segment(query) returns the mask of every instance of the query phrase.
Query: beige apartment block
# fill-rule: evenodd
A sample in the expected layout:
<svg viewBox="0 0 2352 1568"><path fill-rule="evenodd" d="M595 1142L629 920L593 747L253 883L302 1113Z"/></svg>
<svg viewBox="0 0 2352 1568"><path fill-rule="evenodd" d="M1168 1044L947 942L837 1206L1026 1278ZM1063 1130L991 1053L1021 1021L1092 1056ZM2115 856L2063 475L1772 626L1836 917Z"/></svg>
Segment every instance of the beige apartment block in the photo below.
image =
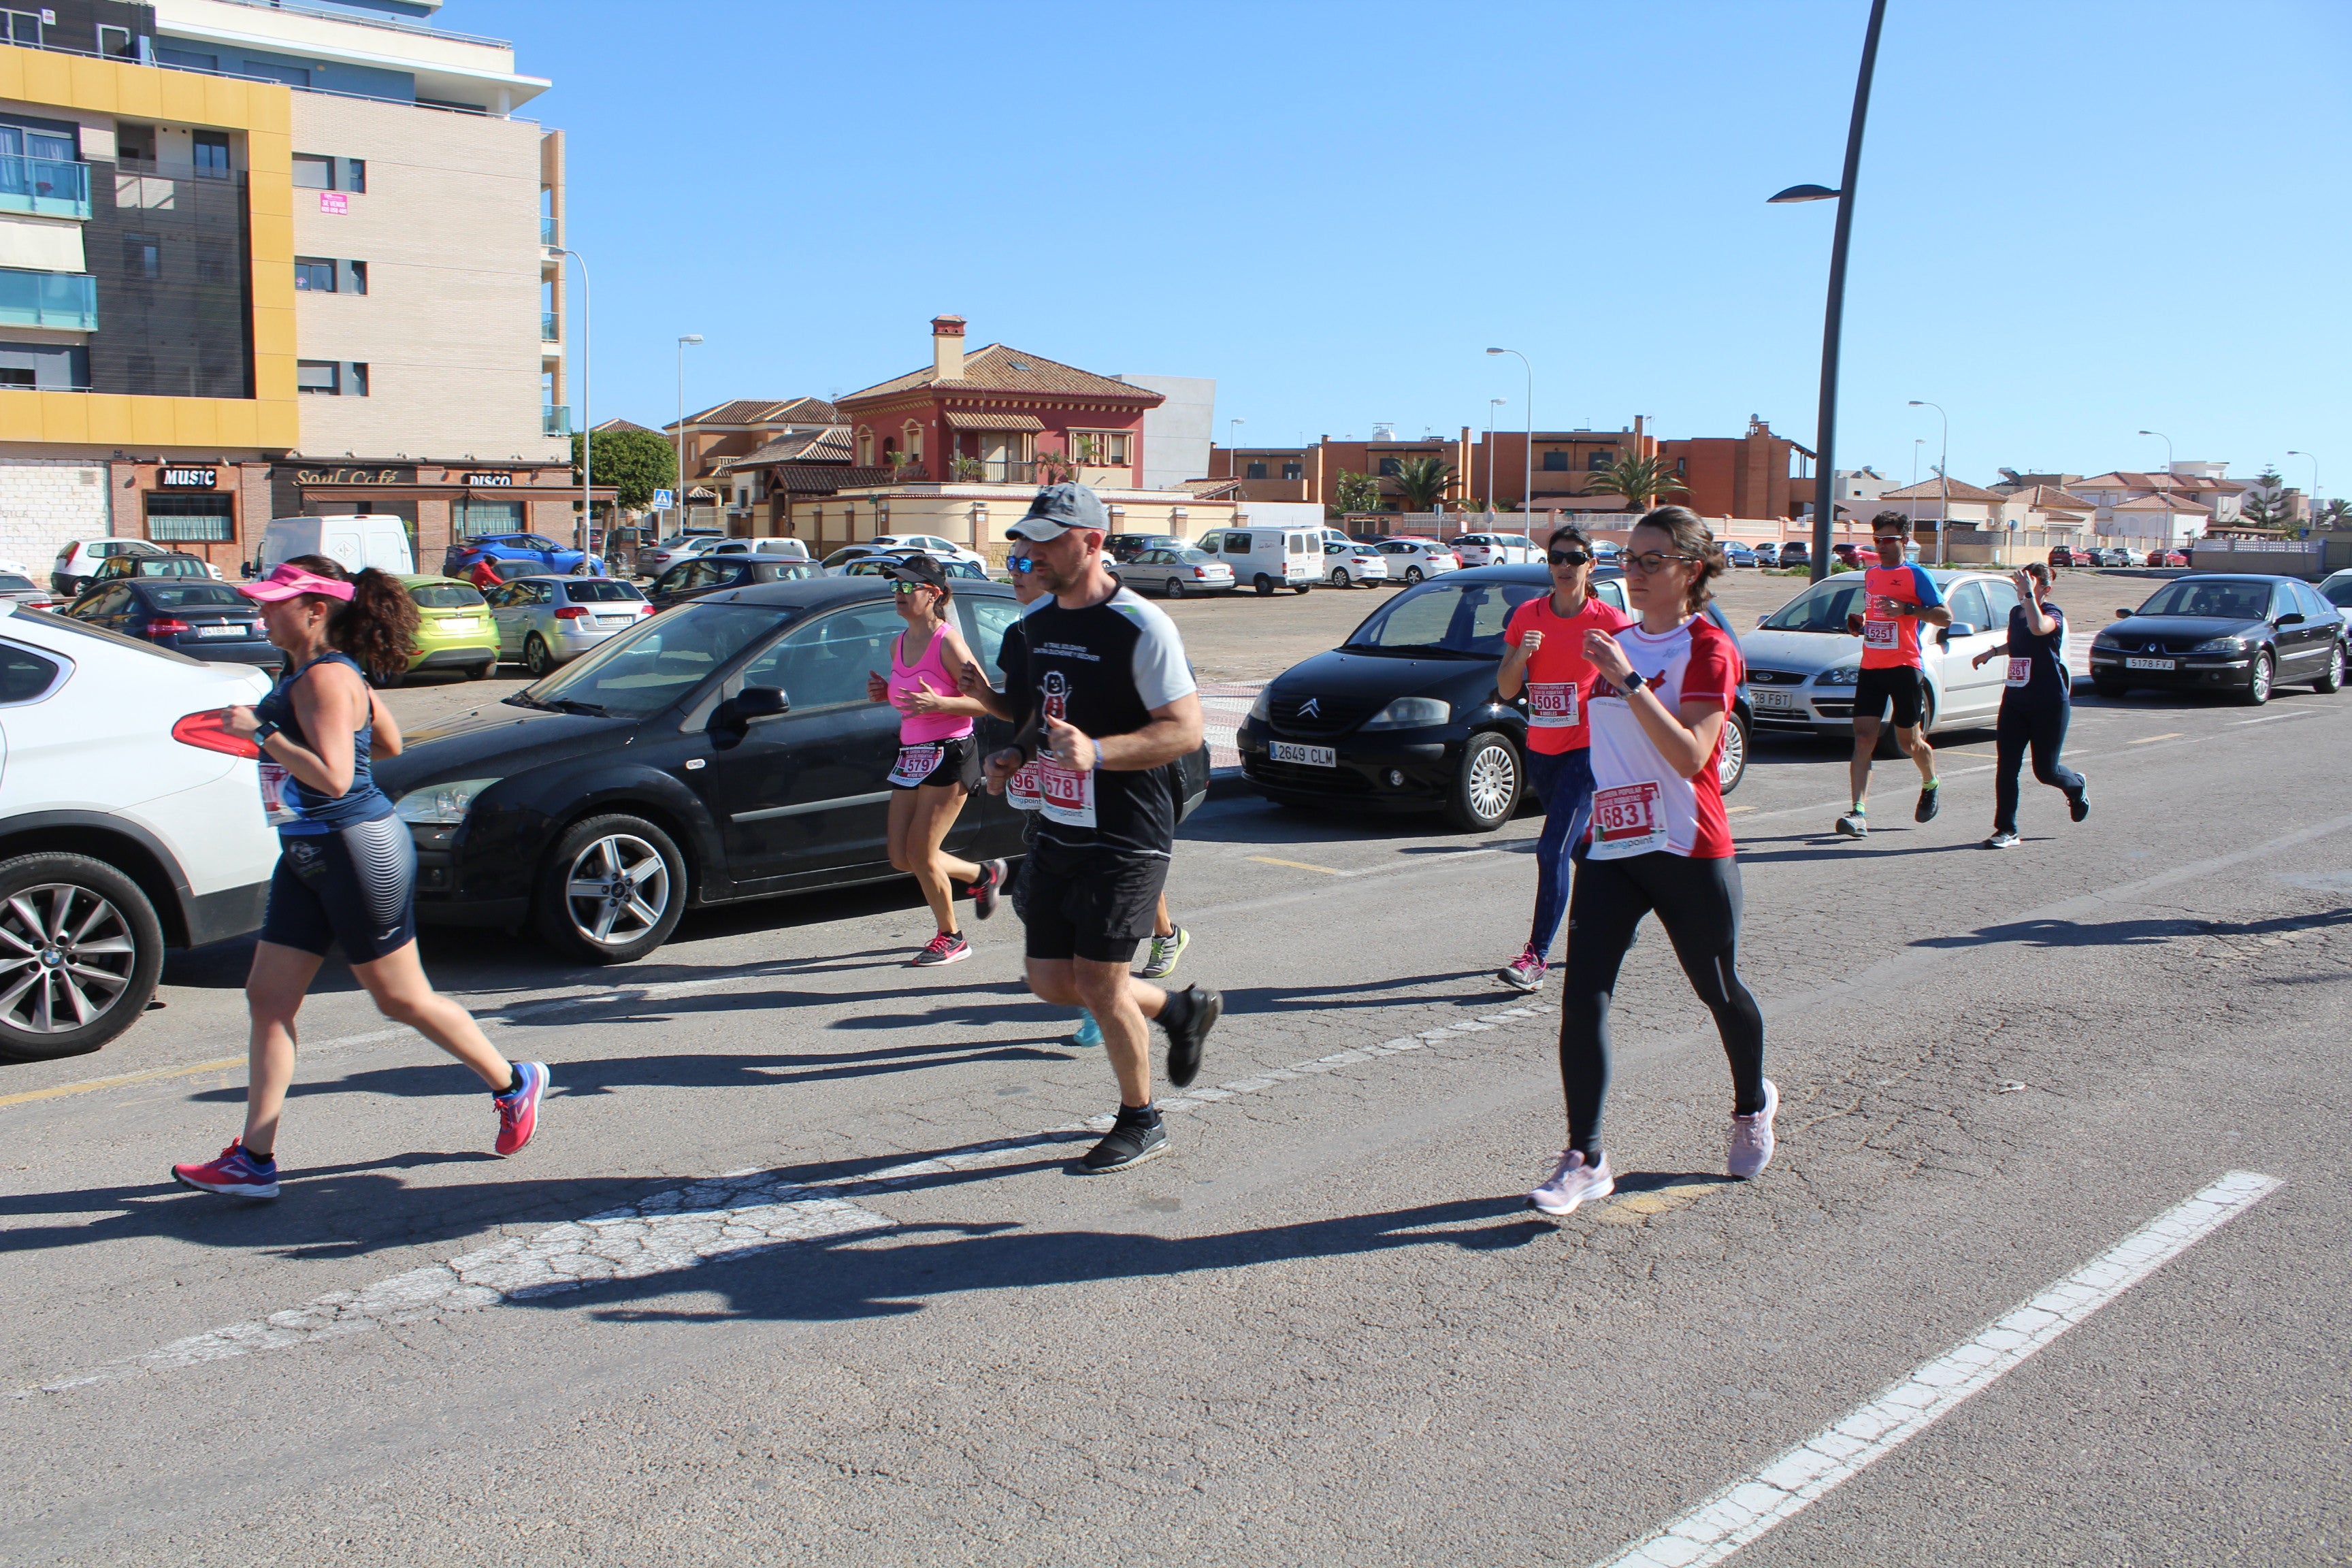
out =
<svg viewBox="0 0 2352 1568"><path fill-rule="evenodd" d="M337 185L349 186L349 160L364 162L364 190L295 187L293 229L297 259L333 262L336 289L297 293L297 358L313 381L333 365L338 393L308 392L300 397L300 457L568 462L569 437L545 433L544 405L563 399L560 358L543 334L542 184L551 178L560 212L561 146L533 122L382 101L299 92L293 95L292 138L299 182L306 155L334 160ZM353 262L364 264L364 293L357 291Z"/></svg>

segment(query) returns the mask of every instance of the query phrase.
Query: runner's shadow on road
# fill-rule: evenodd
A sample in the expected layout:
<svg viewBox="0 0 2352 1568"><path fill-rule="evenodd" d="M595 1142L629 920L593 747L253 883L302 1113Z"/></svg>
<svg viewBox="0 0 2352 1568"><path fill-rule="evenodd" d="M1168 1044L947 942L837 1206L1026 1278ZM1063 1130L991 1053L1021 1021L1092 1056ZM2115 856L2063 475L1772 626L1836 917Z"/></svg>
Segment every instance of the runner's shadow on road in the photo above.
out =
<svg viewBox="0 0 2352 1568"><path fill-rule="evenodd" d="M1738 858L1743 865L1763 863L1793 863L1825 860L1848 856L1874 858L1943 854L1980 850L1981 845L1973 842L1878 848L1853 846L1853 842L1824 835L1799 841L1820 847L1811 848L1752 852L1743 846Z"/></svg>
<svg viewBox="0 0 2352 1568"><path fill-rule="evenodd" d="M2352 925L2352 909L2337 909L2316 915L2281 916L2249 921L2225 921L2182 918L2130 920L2090 924L2061 920L2040 920L1985 927L1969 933L1917 940L1911 946L1934 949L1955 949L2010 943L2049 949L2151 945L2189 937L2260 937L2298 931Z"/></svg>

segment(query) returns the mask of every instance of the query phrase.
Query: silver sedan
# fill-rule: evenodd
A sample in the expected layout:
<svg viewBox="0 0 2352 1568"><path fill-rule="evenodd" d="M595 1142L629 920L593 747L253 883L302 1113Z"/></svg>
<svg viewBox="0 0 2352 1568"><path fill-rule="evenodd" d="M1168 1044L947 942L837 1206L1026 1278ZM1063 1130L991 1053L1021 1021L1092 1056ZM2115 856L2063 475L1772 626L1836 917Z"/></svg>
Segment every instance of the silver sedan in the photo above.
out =
<svg viewBox="0 0 2352 1568"><path fill-rule="evenodd" d="M635 626L653 609L635 584L611 578L541 575L515 579L488 592L485 595L498 636L501 660L522 662L535 679Z"/></svg>
<svg viewBox="0 0 2352 1568"><path fill-rule="evenodd" d="M1235 586L1233 567L1196 548L1150 548L1114 568L1122 582L1139 593L1156 593L1172 598L1192 594L1228 593Z"/></svg>

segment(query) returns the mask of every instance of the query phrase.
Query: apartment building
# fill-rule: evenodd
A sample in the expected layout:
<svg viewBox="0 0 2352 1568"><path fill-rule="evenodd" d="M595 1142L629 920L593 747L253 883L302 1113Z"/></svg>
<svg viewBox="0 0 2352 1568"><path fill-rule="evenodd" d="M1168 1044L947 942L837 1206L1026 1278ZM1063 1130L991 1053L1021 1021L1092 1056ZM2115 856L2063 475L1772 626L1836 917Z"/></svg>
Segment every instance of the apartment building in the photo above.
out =
<svg viewBox="0 0 2352 1568"><path fill-rule="evenodd" d="M63 0L54 7L0 15L0 555L39 569L65 540L112 533L150 538L229 564L250 559L269 517L360 510L402 516L428 566L451 537L529 527L568 534L573 525L560 239L564 195L562 138L513 112L550 84L516 73L510 46L427 26L438 0L272 5L257 0Z"/></svg>

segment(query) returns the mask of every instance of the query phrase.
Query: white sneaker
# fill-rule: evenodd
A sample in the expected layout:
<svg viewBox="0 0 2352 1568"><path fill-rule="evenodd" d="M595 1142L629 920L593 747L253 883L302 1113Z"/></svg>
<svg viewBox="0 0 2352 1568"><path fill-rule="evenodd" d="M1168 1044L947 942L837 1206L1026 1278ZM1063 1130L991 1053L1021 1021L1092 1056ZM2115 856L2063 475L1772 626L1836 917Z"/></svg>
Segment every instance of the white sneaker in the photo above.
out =
<svg viewBox="0 0 2352 1568"><path fill-rule="evenodd" d="M1614 1180L1605 1151L1596 1166L1588 1167L1580 1152L1568 1151L1562 1154L1553 1176L1528 1194L1528 1205L1547 1215L1567 1215L1585 1202L1608 1196L1614 1191Z"/></svg>
<svg viewBox="0 0 2352 1568"><path fill-rule="evenodd" d="M1764 1105L1758 1112L1747 1116L1734 1115L1730 1120L1727 1152L1727 1169L1732 1177L1745 1180L1759 1174L1769 1164L1775 1148L1773 1124L1778 1104L1777 1087L1769 1080L1764 1081Z"/></svg>

